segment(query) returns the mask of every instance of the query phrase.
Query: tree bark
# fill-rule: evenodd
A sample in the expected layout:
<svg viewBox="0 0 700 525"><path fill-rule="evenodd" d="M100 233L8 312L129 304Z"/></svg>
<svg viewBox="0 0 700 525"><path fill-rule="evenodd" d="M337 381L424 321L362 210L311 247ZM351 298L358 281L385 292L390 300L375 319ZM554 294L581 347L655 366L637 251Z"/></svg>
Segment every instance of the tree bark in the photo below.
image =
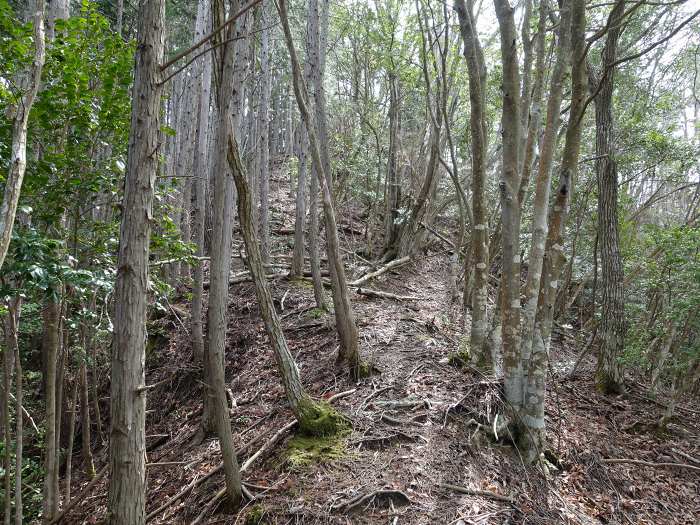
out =
<svg viewBox="0 0 700 525"><path fill-rule="evenodd" d="M197 257L205 257L205 245L206 188L209 175L209 143L210 99L212 68L211 55L207 54L202 57L196 73L197 120L196 133L196 142L193 173L194 179L193 222L192 232ZM194 267L193 276L191 320L193 359L196 365L201 367L203 383L208 384L206 371L205 344L203 329L203 305L204 271L202 260ZM195 32L196 42L208 34L211 16L211 4L209 0L199 0ZM205 387L203 399L202 432L205 436L212 431L211 407L208 406L209 394Z"/></svg>
<svg viewBox="0 0 700 525"><path fill-rule="evenodd" d="M261 38L260 63L261 73L259 118L257 124L259 128L259 159L260 181L260 234L263 263L269 263L270 257L269 197L270 155L269 132L269 109L271 90L270 39L271 30L267 27L271 23L270 8L267 2L263 1L261 8L262 13L261 18L262 31Z"/></svg>
<svg viewBox="0 0 700 525"><path fill-rule="evenodd" d="M313 402L302 386L297 366L289 350L272 298L269 285L265 275L264 265L259 243L252 219L252 211L251 194L240 157L235 137L229 134L228 141L228 162L237 187L239 220L245 243L248 265L253 278L263 320L268 337L272 346L287 398L303 432L314 435L333 433L335 429L328 425L334 425L334 418L329 418L321 406Z"/></svg>
<svg viewBox="0 0 700 525"><path fill-rule="evenodd" d="M589 83L593 92L600 86L598 94L595 98L596 142L596 175L598 190L598 234L600 243L602 304L600 331L601 344L596 375L597 386L603 393L619 393L624 391L623 372L619 361L624 347L625 328L624 307L624 275L619 245L618 198L618 180L612 103L613 99L615 63L619 38L622 30L621 23L625 8L625 0L617 0L609 16L609 27L602 55L601 72L596 72L591 68L589 72Z"/></svg>
<svg viewBox="0 0 700 525"><path fill-rule="evenodd" d="M16 426L15 443L15 525L21 525L23 521L22 471L23 461L23 370L18 342L18 328L21 306L21 299L18 295L10 304L8 310L8 323L5 336L7 350L12 349L15 356L16 390L15 401Z"/></svg>
<svg viewBox="0 0 700 525"><path fill-rule="evenodd" d="M87 366L84 360L80 367L80 400L81 422L82 452L84 468L86 474L89 479L93 479L96 473L91 448L91 422L90 415L89 392L87 374ZM70 502L70 498L66 498L66 502ZM69 452L73 449L70 447Z"/></svg>
<svg viewBox="0 0 700 525"><path fill-rule="evenodd" d="M389 145L386 180L386 204L384 224L384 249L387 253L394 247L398 237L399 199L400 190L398 168L398 156L400 125L400 101L399 82L396 73L393 69L388 72L388 80L390 97L388 114L389 120Z"/></svg>
<svg viewBox="0 0 700 525"><path fill-rule="evenodd" d="M304 228L306 217L307 171L307 149L305 132L300 128L298 129L297 152L298 166L297 189L295 199L295 215L294 246L290 274L294 277L301 277L303 270L304 254L305 250L304 243L305 241Z"/></svg>
<svg viewBox="0 0 700 525"><path fill-rule="evenodd" d="M219 118L216 130L213 205L214 210L210 268L210 284L208 316L207 378L210 404L220 445L224 467L228 497L232 506L238 507L242 494L240 474L231 428L231 424L225 389L225 373L224 366L228 310L227 306L230 268L231 264L232 218L234 199L234 182L231 171L227 164L227 142L236 127L235 102L230 95L236 84L234 66L237 55L233 40L236 29L233 23L225 33L216 35L214 45L219 45L215 55L216 100ZM225 18L223 0L218 0L213 4L214 26L219 27ZM231 12L238 12L240 4L235 0L231 6Z"/></svg>
<svg viewBox="0 0 700 525"><path fill-rule="evenodd" d="M519 165L519 156L521 128L514 123L520 123L520 82L514 14L514 9L509 5L508 0L494 0L499 25L503 71L503 104L501 126L503 143L501 180L499 184L501 205L503 268L501 283L503 296L502 309L502 340L504 364L504 376L505 396L517 419L522 403L522 384L523 374L519 349L520 313L520 216L518 194L520 184Z"/></svg>
<svg viewBox="0 0 700 525"><path fill-rule="evenodd" d="M10 351L9 347L6 344L3 353L3 374L2 405L3 409L2 416L4 452L3 459L3 487L4 499L3 503L4 515L3 523L7 525L11 524L12 507L11 476L10 472L11 468L11 455L12 451L11 442L10 413L10 391L12 387L11 382L12 381ZM19 416L21 419L21 412Z"/></svg>
<svg viewBox="0 0 700 525"><path fill-rule="evenodd" d="M74 443L75 431L75 425L77 405L78 389L78 382L77 378L74 378L73 388L69 405L70 409L68 427L68 441L66 449L66 459L64 481L65 479L65 499L66 503L70 503L71 497L72 469L72 452Z"/></svg>
<svg viewBox="0 0 700 525"><path fill-rule="evenodd" d="M160 102L162 92L160 69L164 48L164 0L154 0L139 3L134 87L128 156L123 203L115 294L114 337L111 365L111 397L110 462L111 472L108 507L110 524L144 525L145 520L146 475L145 464L145 412L146 400L144 363L145 359L149 245L154 191L159 160Z"/></svg>
<svg viewBox="0 0 700 525"><path fill-rule="evenodd" d="M551 171L559 125L559 116L565 77L571 60L572 22L572 0L563 0L561 4L557 37L556 60L551 76L545 128L541 146L532 222L533 226L525 294L526 298L521 330L521 357L525 374L523 388L523 420L527 429L520 443L526 458L530 462L537 460L544 447L544 418L545 382L547 371L548 344L543 341L542 322L537 323L538 305L542 308L542 293L548 294L546 290L542 291L542 283L550 287L558 285L550 278L544 277L543 268L552 273L551 260L545 261L548 233L548 212L551 183ZM559 209L554 211L552 226L559 241L564 229L559 216L568 205L569 181L563 176L557 198ZM571 90L575 97L578 93L575 85ZM578 101L574 101L573 108L578 111ZM577 126L578 122L569 122L573 126ZM554 255L549 251L550 258Z"/></svg>
<svg viewBox="0 0 700 525"><path fill-rule="evenodd" d="M58 509L58 499L57 488L55 484L56 477L57 461L56 439L59 408L56 403L56 396L57 362L60 343L59 339L60 329L60 303L55 297L48 297L43 313L44 331L42 344L45 363L45 443L46 451L44 463L43 504L43 519L46 524L53 518Z"/></svg>
<svg viewBox="0 0 700 525"><path fill-rule="evenodd" d="M0 268L2 268L9 247L26 166L27 131L29 114L38 90L45 58L44 4L44 0L36 0L33 21L33 37L35 52L32 65L25 77L20 79L20 85L24 92L17 106L13 108L14 112L14 117L12 121L12 142L8 176L6 180L3 198L0 208Z"/></svg>
<svg viewBox="0 0 700 525"><path fill-rule="evenodd" d="M488 328L488 314L487 310L489 262L488 237L488 223L485 188L486 178L486 140L485 93L486 71L483 54L476 30L476 25L473 13L473 0L466 6L464 0L458 0L455 4L460 23L460 29L464 45L464 55L467 62L469 78L471 155L472 173L472 206L473 220L470 249L474 280L472 296L472 319L470 339L470 349L479 367L488 370L492 369L491 354L485 344ZM465 287L472 268L468 268L465 277Z"/></svg>

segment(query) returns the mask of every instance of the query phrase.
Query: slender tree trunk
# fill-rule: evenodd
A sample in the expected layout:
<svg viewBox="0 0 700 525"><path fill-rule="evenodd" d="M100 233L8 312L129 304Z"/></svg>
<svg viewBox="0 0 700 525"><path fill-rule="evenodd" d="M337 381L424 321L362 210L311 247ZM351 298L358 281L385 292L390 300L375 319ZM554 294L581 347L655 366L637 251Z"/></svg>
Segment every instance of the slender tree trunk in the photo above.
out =
<svg viewBox="0 0 700 525"><path fill-rule="evenodd" d="M598 388L605 393L619 393L624 391L623 372L619 361L624 347L625 328L624 307L624 276L619 244L618 197L618 180L612 102L613 104L614 77L618 43L621 31L621 21L624 14L625 0L618 0L610 14L610 22L602 57L602 74L590 69L589 82L594 93L600 84L599 94L595 97L596 141L596 173L598 189L598 232L600 244L601 264L602 312L599 334L602 342L599 354L596 378Z"/></svg>
<svg viewBox="0 0 700 525"><path fill-rule="evenodd" d="M318 208L319 188L319 180L312 166L310 190L309 225L309 252L310 266L314 296L317 308L321 310L328 310L323 286L321 269L319 212Z"/></svg>
<svg viewBox="0 0 700 525"><path fill-rule="evenodd" d="M540 2L538 28L535 41L535 76L534 85L530 93L529 88L529 80L530 72L526 63L525 77L521 97L521 123L522 129L520 163L521 176L518 193L519 208L522 212L534 164L536 152L536 145L540 135L542 121L541 116L542 101L544 94L544 84L546 68L545 61L545 41L548 6L547 2ZM526 57L527 62L532 58ZM527 45L525 52L529 52Z"/></svg>
<svg viewBox="0 0 700 525"><path fill-rule="evenodd" d="M115 32L122 37L123 25L124 0L117 0L116 18L115 27Z"/></svg>
<svg viewBox="0 0 700 525"><path fill-rule="evenodd" d="M261 63L261 73L259 121L258 120L260 142L259 147L260 191L260 223L261 251L264 264L269 264L270 258L269 205L269 168L270 161L269 126L269 108L271 92L270 35L271 30L267 27L271 23L270 6L264 0L261 7L262 12L261 21L262 26L260 59Z"/></svg>
<svg viewBox="0 0 700 525"><path fill-rule="evenodd" d="M220 443L226 481L227 492L231 504L236 508L241 500L241 480L232 433L225 388L224 362L225 356L225 338L228 319L228 292L231 261L231 242L234 196L234 182L231 171L227 164L227 143L234 130L239 128L232 117L235 103L230 94L234 89L236 53L232 39L236 30L233 23L225 33L216 35L214 45L220 45L215 54L216 101L219 114L215 145L215 179L213 208L214 210L211 253L208 322L207 375L210 405ZM226 17L223 1L217 0L214 4L214 27L218 27ZM238 12L240 3L233 1L230 12Z"/></svg>
<svg viewBox="0 0 700 525"><path fill-rule="evenodd" d="M398 156L400 125L400 102L399 81L395 72L390 69L388 76L390 98L388 115L389 119L389 145L386 180L386 204L384 224L384 248L385 252L391 251L395 245L398 236L399 202L399 192L400 194L398 167Z"/></svg>
<svg viewBox="0 0 700 525"><path fill-rule="evenodd" d="M75 426L78 392L78 379L74 378L73 388L70 401L68 429L68 441L66 449L66 453L65 474L64 478L65 484L65 497L63 501L70 502L71 498L72 466L72 455L75 433Z"/></svg>
<svg viewBox="0 0 700 525"><path fill-rule="evenodd" d="M6 350L11 348L15 356L16 390L15 408L16 420L15 451L15 525L22 525L23 521L22 473L23 461L23 371L20 352L18 342L18 324L20 315L21 303L21 299L18 295L10 304L8 314L8 322L6 335ZM4 442L9 443L8 439Z"/></svg>
<svg viewBox="0 0 700 525"><path fill-rule="evenodd" d="M557 280L563 264L558 253L553 252L554 241L558 245L562 242L564 213L568 207L571 179L568 171L560 174L560 185L549 231L547 214L551 181L551 168L559 125L559 118L564 79L571 60L573 2L578 2L576 28L579 33L582 28L583 5L582 0L565 0L561 3L556 60L551 77L545 129L541 149L534 204L532 241L529 255L526 291L526 303L521 328L522 340L521 355L525 372L523 399L524 403L523 420L527 429L520 443L529 462L537 460L545 445L545 427L544 410L550 323L542 318L543 308L547 308L547 297L550 293L543 285L555 289L552 298L556 299ZM573 135L567 131L567 139L575 142L565 147L565 155L578 157L578 146L580 142L580 126L578 121L570 121ZM578 119L582 94L580 85L575 85L580 75L581 66L577 64L572 87L573 99L570 115ZM565 169L576 169L566 164L575 159L564 159Z"/></svg>
<svg viewBox="0 0 700 525"><path fill-rule="evenodd" d="M58 351L58 361L55 381L56 387L56 399L55 404L56 408L55 449L55 459L56 463L53 473L54 477L53 484L56 497L56 513L61 509L61 492L59 480L60 469L63 459L61 455L62 447L61 448L64 414L67 410L66 404L64 398L64 392L66 364L69 358L68 353L69 345L69 334L67 330L64 330L64 321L68 316L68 302L63 300L59 316L58 335L59 346Z"/></svg>
<svg viewBox="0 0 700 525"><path fill-rule="evenodd" d="M6 344L3 353L3 388L2 392L3 420L3 441L4 445L3 468L4 517L3 524L10 525L12 512L11 469L11 456L12 452L11 441L10 414L10 394L12 377L11 372L11 368L10 349Z"/></svg>
<svg viewBox="0 0 700 525"><path fill-rule="evenodd" d="M485 92L486 70L482 51L476 30L476 25L473 13L473 1L469 0L469 6L465 6L464 0L457 0L455 5L460 21L460 28L465 47L464 52L467 63L469 75L471 156L472 164L472 205L473 221L470 252L474 278L472 303L472 320L470 340L470 348L479 366L488 370L492 368L491 353L485 345L488 328L488 314L487 310L489 262L488 243L488 224L485 189L486 177L486 139ZM468 277L465 273L465 286Z"/></svg>
<svg viewBox="0 0 700 525"><path fill-rule="evenodd" d="M49 41L52 41L55 37L55 29L56 21L60 19L67 19L69 16L69 0L46 0L46 36Z"/></svg>
<svg viewBox="0 0 700 525"><path fill-rule="evenodd" d="M519 102L520 80L518 67L517 42L514 19L514 9L509 5L508 0L494 0L495 8L500 30L503 73L503 104L501 124L503 145L502 154L502 169L500 187L503 267L501 285L503 295L502 308L502 339L504 366L504 378L505 396L517 419L522 403L522 370L519 347L520 315L520 216L518 194L520 184L519 165L520 126L513 124L520 122L520 106Z"/></svg>
<svg viewBox="0 0 700 525"><path fill-rule="evenodd" d="M90 415L89 392L87 374L87 364L83 361L80 367L80 398L81 420L82 454L85 473L89 479L93 479L96 473L91 448L91 424ZM65 501L70 502L69 497ZM69 452L73 449L69 447Z"/></svg>
<svg viewBox="0 0 700 525"><path fill-rule="evenodd" d="M193 240L196 245L196 255L201 258L205 255L205 238L206 190L209 173L208 166L210 97L212 68L211 55L207 54L198 60L202 61L197 72L197 91L198 105L194 170ZM203 263L201 259L194 269L193 277L191 321L192 325L192 337L193 357L195 364L201 367L204 385L208 382L206 371L205 348L203 329L203 292L204 272ZM209 30L211 15L211 5L209 0L199 0L195 33L195 40L201 39ZM208 389L204 389L202 428L203 435L207 435L213 430L212 426L211 409L208 405Z"/></svg>
<svg viewBox="0 0 700 525"><path fill-rule="evenodd" d="M307 129L312 160L321 187L326 235L327 251L329 262L337 329L341 345L339 356L349 363L351 377L358 378L366 372L360 360L358 341L358 333L351 306L343 262L339 244L331 187L332 180L325 166L329 166L327 148L327 143L319 139L309 109L309 100L294 46L288 21L285 0L281 0L277 4L291 61L295 95L300 112ZM315 84L317 120L321 120L326 116L318 112L319 93L323 97L318 77ZM321 149L326 153L322 156Z"/></svg>
<svg viewBox="0 0 700 525"><path fill-rule="evenodd" d="M290 274L295 277L301 277L303 274L303 268L305 248L304 245L305 240L304 227L306 217L307 169L307 149L305 131L299 129L297 145L298 170L296 198L295 217L294 247Z"/></svg>
<svg viewBox="0 0 700 525"><path fill-rule="evenodd" d="M56 401L57 358L58 360L60 325L60 303L55 298L48 298L43 312L44 332L42 348L46 365L45 386L45 443L46 451L44 461L43 508L43 519L46 524L53 518L58 509L58 496L56 492L55 473L57 466L56 435L58 409Z"/></svg>
<svg viewBox="0 0 700 525"><path fill-rule="evenodd" d="M114 334L111 367L111 402L110 457L111 475L108 506L109 520L112 524L144 525L145 520L146 477L145 462L145 414L146 400L144 363L145 356L149 245L154 191L159 158L160 102L161 97L160 70L164 48L164 0L153 0L139 3L134 86L130 135L125 183L115 295Z"/></svg>
<svg viewBox="0 0 700 525"><path fill-rule="evenodd" d="M663 341L657 357L655 365L652 369L651 378L651 388L653 392L656 389L661 372L671 352L670 352L676 337L677 329L677 323L672 320L669 320L666 325L666 329Z"/></svg>
<svg viewBox="0 0 700 525"><path fill-rule="evenodd" d="M272 346L287 398L303 432L313 435L335 433L337 418L329 415L329 410L313 402L302 386L297 366L288 348L272 298L268 281L265 276L264 264L252 218L251 194L240 157L235 137L228 136L228 162L237 186L239 220L244 238L249 268L253 278L264 324Z"/></svg>
<svg viewBox="0 0 700 525"><path fill-rule="evenodd" d="M18 104L12 108L14 115L12 122L12 143L8 175L6 179L3 199L0 205L0 268L2 268L9 247L26 166L27 131L29 114L38 90L45 58L44 4L44 0L35 0L35 7L33 21L33 39L35 50L32 65L26 75L19 80L24 93Z"/></svg>

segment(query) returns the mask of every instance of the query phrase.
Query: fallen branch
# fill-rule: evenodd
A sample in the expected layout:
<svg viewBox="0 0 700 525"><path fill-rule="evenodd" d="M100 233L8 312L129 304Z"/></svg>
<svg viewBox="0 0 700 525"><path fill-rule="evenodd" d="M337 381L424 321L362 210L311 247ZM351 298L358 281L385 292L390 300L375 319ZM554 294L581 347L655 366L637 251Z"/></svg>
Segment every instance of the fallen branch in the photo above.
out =
<svg viewBox="0 0 700 525"><path fill-rule="evenodd" d="M607 464L615 464L624 463L635 464L657 468L671 467L678 468L683 468L700 471L700 467L688 464L681 463L663 462L658 463L641 460L622 458L608 458L601 461Z"/></svg>
<svg viewBox="0 0 700 525"><path fill-rule="evenodd" d="M240 473L245 472L254 462L258 458L266 451L273 447L286 433L298 423L295 419L286 424L278 431L254 454L240 467ZM201 522L205 515L209 514L209 510L213 508L219 500L223 499L227 492L227 487L225 486L216 493L214 497L210 499L198 517L191 524L196 525ZM242 485L242 490L245 496L252 501L254 498ZM223 462L220 466L223 467Z"/></svg>
<svg viewBox="0 0 700 525"><path fill-rule="evenodd" d="M484 490L472 489L456 485L445 483L439 483L440 487L464 494L478 496L499 501L500 501L514 505L515 503L514 499L507 496L500 495L494 492Z"/></svg>
<svg viewBox="0 0 700 525"><path fill-rule="evenodd" d="M422 222L421 221L421 225L441 240L447 244L453 249L455 249L455 246L453 242L428 225Z"/></svg>
<svg viewBox="0 0 700 525"><path fill-rule="evenodd" d="M351 395L355 393L357 389L352 389L347 391L336 393L325 400L329 403L334 401Z"/></svg>
<svg viewBox="0 0 700 525"><path fill-rule="evenodd" d="M393 269L403 265L410 262L411 258L408 256L393 260L377 270L369 273L347 284L354 287L362 285L367 281L374 278L379 276Z"/></svg>
<svg viewBox="0 0 700 525"><path fill-rule="evenodd" d="M358 287L356 291L357 294L368 297L372 297L386 299L390 299L398 301L409 300L421 300L422 298L417 296L399 295L391 293L378 290L364 289Z"/></svg>
<svg viewBox="0 0 700 525"><path fill-rule="evenodd" d="M247 282L252 282L252 277L248 270L236 274L229 279L229 285L233 285L242 283ZM265 275L266 279L271 280L283 278L288 277L288 272L278 272ZM206 281L202 284L204 289L208 289L210 285L210 281Z"/></svg>
<svg viewBox="0 0 700 525"><path fill-rule="evenodd" d="M64 509L49 522L48 525L53 525L57 523L67 516L70 511L81 501L85 498L105 475L109 469L109 462L100 470L85 488L66 505Z"/></svg>
<svg viewBox="0 0 700 525"><path fill-rule="evenodd" d="M170 498L159 507L146 516L147 521L155 517L155 516L169 507L174 503L183 497L189 492L204 482L223 469L223 462L200 478L196 478L189 484L181 490L175 495ZM253 444L257 442L259 438L257 436L237 452L239 456L253 445Z"/></svg>
<svg viewBox="0 0 700 525"><path fill-rule="evenodd" d="M671 448L672 452L676 454L680 455L684 457L693 463L700 465L700 460L699 460L688 454L678 449L674 448Z"/></svg>
<svg viewBox="0 0 700 525"><path fill-rule="evenodd" d="M337 505L331 505L331 511L336 511L342 509L348 511L363 504L368 501L374 499L378 496L393 497L398 497L407 503L411 503L410 498L403 492L399 490L381 489L363 495L361 494Z"/></svg>
<svg viewBox="0 0 700 525"><path fill-rule="evenodd" d="M422 423L412 420L416 418L413 418L409 420L404 420L392 417L386 414L381 414L380 419L385 421L391 424L398 425L420 425Z"/></svg>

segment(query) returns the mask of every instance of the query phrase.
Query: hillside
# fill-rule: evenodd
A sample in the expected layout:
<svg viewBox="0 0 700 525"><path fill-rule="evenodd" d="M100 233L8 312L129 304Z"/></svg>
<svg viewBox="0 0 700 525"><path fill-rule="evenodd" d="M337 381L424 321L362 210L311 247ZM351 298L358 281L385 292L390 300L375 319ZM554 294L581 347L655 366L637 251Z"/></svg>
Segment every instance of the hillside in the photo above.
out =
<svg viewBox="0 0 700 525"><path fill-rule="evenodd" d="M336 364L337 342L330 315L317 313L309 284L280 278L271 281L274 298L305 385L316 397L328 399L348 418L348 430L338 437L316 439L297 436L260 319L252 282L231 285L226 356L226 378L232 404L233 430L247 488L255 498L234 514L227 514L214 497L224 485L217 439L196 440L202 408L202 387L194 368L186 330L187 300L173 303L170 315L153 322L161 339L147 355L147 383L158 385L148 393L148 523L386 524L625 523L642 524L695 523L700 511L700 480L697 460L700 429L697 404L678 406L679 416L666 434L657 434L655 424L663 414L664 396L652 400L639 384L623 396L596 395L592 379L594 360L586 357L575 378L568 375L576 358L577 330L561 327L555 335L551 358L552 381L548 384L547 423L551 431L550 472L524 465L505 435L495 440L492 431L477 424L503 411L499 382L453 361L463 334L459 312L448 291L448 255L436 238L427 253L413 262L370 282L368 287L412 298L400 301L352 295L361 333L362 353L376 368L373 376L354 384ZM100 523L106 512L106 483L103 479L65 521L73 523ZM286 179L279 172L273 180L273 231L287 231L294 216ZM360 219L346 209L342 219L349 231L361 230ZM77 495L87 482L80 477L72 490ZM350 234L344 239L349 252L354 248ZM275 246L285 246L284 237L275 239ZM349 264L364 264L348 256Z"/></svg>

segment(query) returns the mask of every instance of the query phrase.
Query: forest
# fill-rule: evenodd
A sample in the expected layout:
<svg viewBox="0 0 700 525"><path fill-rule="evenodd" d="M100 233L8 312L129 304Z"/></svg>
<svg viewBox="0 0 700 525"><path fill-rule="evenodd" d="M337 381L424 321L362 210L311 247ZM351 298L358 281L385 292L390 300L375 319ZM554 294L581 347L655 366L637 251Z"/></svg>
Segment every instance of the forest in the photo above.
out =
<svg viewBox="0 0 700 525"><path fill-rule="evenodd" d="M699 524L700 507L700 0L0 0L0 504L3 524L197 524L274 525Z"/></svg>

